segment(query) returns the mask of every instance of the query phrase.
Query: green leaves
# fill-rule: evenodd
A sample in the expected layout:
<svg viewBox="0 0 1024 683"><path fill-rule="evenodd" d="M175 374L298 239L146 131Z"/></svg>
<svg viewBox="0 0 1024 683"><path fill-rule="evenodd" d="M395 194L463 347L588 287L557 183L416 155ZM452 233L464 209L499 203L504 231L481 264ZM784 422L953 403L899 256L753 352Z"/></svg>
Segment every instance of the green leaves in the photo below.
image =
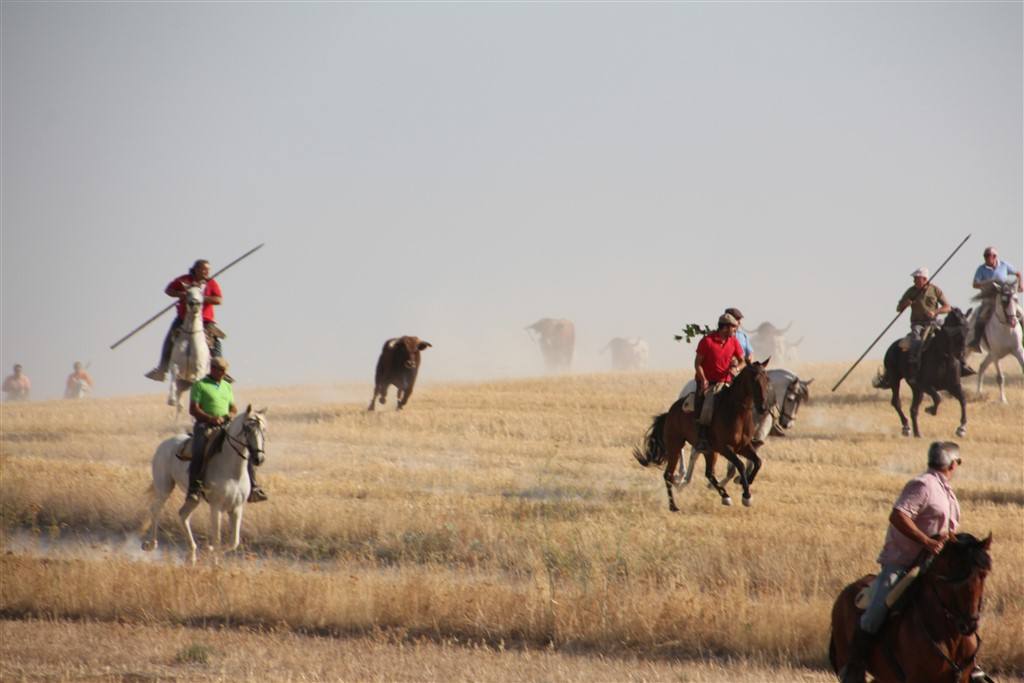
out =
<svg viewBox="0 0 1024 683"><path fill-rule="evenodd" d="M694 337L703 336L711 334L714 330L706 325L702 326L696 323L688 323L683 329L683 335L675 335L674 338L677 341L681 341L685 338L686 343L691 343Z"/></svg>

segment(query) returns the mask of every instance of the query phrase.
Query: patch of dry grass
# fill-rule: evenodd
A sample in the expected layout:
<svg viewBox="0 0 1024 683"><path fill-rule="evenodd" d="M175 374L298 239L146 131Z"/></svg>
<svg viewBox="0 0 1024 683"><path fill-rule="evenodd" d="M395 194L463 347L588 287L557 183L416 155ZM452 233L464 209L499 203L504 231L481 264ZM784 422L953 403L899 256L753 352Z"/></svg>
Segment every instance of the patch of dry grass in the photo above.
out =
<svg viewBox="0 0 1024 683"><path fill-rule="evenodd" d="M580 376L476 384L421 386L406 411L366 414L364 405L329 400L355 395L351 387L235 391L241 399L270 407L270 451L262 477L272 501L245 509L243 557L186 569L180 565L182 537L175 525L176 494L165 511L160 541L167 552L143 558L136 549L152 450L170 433L167 409L154 398L2 406L0 441L0 505L7 553L0 561L0 608L9 616L79 617L154 625L214 623L272 627L290 632L371 633L382 627L440 641L449 638L625 656L736 657L769 665L825 667L829 612L833 598L844 584L872 570L892 501L907 478L921 471L928 440L953 437L959 410L947 401L937 417L922 415L923 440L903 439L886 394L868 388L872 369L860 369L834 394L827 393L844 366L803 367L802 377L816 376L814 402L803 408L791 436L765 445L766 464L754 487L755 508L724 508L698 477L676 497L684 512L669 514L660 472L638 468L629 451L676 393L683 378L667 373ZM1010 378L1008 406L985 400L969 404L970 434L962 443L965 462L955 481L968 532L995 535L983 631L987 666L1023 672L1024 603L1024 489L1021 381ZM70 538L83 539L88 552L58 554L52 547Z"/></svg>

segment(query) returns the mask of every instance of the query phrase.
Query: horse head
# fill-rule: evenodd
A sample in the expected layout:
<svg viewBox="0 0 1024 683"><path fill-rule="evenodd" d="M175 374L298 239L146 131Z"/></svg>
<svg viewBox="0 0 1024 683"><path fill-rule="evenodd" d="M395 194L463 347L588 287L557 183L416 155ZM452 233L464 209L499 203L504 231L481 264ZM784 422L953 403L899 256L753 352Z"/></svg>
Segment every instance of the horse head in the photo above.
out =
<svg viewBox="0 0 1024 683"><path fill-rule="evenodd" d="M796 415L802 402L809 401L809 385L813 382L813 378L805 382L794 376L793 380L787 385L780 410L779 419L779 426L784 429L788 429L795 420Z"/></svg>
<svg viewBox="0 0 1024 683"><path fill-rule="evenodd" d="M967 339L970 328L968 321L972 308L963 313L959 308L954 307L949 311L940 329L941 333L947 338L949 345L949 350L954 357L962 359L965 355Z"/></svg>
<svg viewBox="0 0 1024 683"><path fill-rule="evenodd" d="M248 452L248 457L252 458L255 465L262 465L265 459L267 422L265 414L266 410L254 410L250 403L244 413L233 421L239 423L237 430L228 430L241 432L233 435L243 441Z"/></svg>
<svg viewBox="0 0 1024 683"><path fill-rule="evenodd" d="M1010 279L1002 284L998 296L999 305L1002 310L1007 324L1012 328L1016 327L1017 321L1017 312L1019 305L1019 298L1017 290L1017 279Z"/></svg>
<svg viewBox="0 0 1024 683"><path fill-rule="evenodd" d="M946 618L963 636L973 635L977 630L981 613L985 580L992 568L992 561L988 552L992 541L991 533L983 541L967 533L959 533L946 543L925 574L930 581L934 594L925 596L926 599L936 599Z"/></svg>
<svg viewBox="0 0 1024 683"><path fill-rule="evenodd" d="M762 362L754 361L744 367L734 381L734 387L743 389L750 392L753 397L756 410L762 413L767 413L770 407L770 402L773 395L771 386L771 382L765 369L770 361L770 357Z"/></svg>

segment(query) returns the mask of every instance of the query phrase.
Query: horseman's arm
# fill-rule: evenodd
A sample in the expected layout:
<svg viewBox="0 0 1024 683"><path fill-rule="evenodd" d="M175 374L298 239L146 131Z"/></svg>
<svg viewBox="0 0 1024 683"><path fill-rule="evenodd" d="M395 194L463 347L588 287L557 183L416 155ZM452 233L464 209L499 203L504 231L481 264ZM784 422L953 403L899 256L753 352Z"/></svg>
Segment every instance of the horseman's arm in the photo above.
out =
<svg viewBox="0 0 1024 683"><path fill-rule="evenodd" d="M706 387L708 382L703 369L702 364L704 356L700 353L697 353L695 360L695 380L699 389L703 391Z"/></svg>
<svg viewBox="0 0 1024 683"><path fill-rule="evenodd" d="M934 539L927 536L915 525L910 517L904 512L898 509L894 508L889 517L889 522L899 531L907 537L918 543L928 550L932 554L938 554L941 550L945 542L945 537Z"/></svg>
<svg viewBox="0 0 1024 683"><path fill-rule="evenodd" d="M190 415L200 422L206 424L215 425L219 424L221 419L207 413L202 409L197 401L192 400L190 403Z"/></svg>
<svg viewBox="0 0 1024 683"><path fill-rule="evenodd" d="M221 305L223 296L221 288L215 280L210 280L207 284L204 294L204 302L213 305Z"/></svg>

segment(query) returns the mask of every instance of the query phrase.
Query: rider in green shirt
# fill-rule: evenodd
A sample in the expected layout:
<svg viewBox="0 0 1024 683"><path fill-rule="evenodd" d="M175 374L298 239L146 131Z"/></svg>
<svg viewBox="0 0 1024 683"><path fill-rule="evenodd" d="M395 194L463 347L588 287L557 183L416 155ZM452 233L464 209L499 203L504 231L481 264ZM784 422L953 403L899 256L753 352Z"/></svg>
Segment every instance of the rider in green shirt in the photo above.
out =
<svg viewBox="0 0 1024 683"><path fill-rule="evenodd" d="M201 380L193 384L190 395L190 414L196 419L193 431L192 456L189 468L189 485L187 497L188 501L198 502L202 484L201 477L203 465L203 455L209 438L214 434L216 429L223 427L237 413L231 384L226 377L229 363L222 357L213 357L210 362L210 373ZM259 502L267 499L266 493L256 484L254 468L251 458L248 463L248 470L251 486L249 502Z"/></svg>

